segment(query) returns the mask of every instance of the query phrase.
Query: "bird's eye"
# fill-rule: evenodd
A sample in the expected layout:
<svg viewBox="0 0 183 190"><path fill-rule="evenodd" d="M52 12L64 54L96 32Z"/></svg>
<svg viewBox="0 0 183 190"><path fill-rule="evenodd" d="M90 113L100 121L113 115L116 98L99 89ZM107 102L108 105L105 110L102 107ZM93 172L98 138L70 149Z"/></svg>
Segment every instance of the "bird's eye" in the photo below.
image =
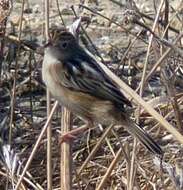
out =
<svg viewBox="0 0 183 190"><path fill-rule="evenodd" d="M67 42L63 42L62 45L63 48L65 49L67 47L68 43Z"/></svg>

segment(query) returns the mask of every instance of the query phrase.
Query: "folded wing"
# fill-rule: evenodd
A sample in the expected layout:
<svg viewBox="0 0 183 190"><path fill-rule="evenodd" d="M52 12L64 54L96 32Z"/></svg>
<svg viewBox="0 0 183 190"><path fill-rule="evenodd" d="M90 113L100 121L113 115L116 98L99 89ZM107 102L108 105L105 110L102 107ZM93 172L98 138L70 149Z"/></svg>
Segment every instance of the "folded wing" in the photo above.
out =
<svg viewBox="0 0 183 190"><path fill-rule="evenodd" d="M124 96L118 88L116 84L108 77L99 65L98 65L96 60L88 54L81 48L70 60L67 60L67 62L63 63L63 72L59 74L65 75L64 76L64 80L61 80L63 85L70 89L90 94L104 100L108 100L111 101L122 109L124 105L131 106L131 104L129 100Z"/></svg>

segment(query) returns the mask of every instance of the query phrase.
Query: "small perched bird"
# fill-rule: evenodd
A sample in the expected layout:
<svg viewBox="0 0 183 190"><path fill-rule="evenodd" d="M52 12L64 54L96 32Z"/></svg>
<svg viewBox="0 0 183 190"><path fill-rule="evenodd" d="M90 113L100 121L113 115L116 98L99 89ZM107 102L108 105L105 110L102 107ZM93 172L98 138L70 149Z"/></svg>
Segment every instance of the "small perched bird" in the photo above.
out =
<svg viewBox="0 0 183 190"><path fill-rule="evenodd" d="M99 65L94 57L80 46L74 35L71 32L63 31L54 36L50 42L46 45L42 70L42 76L45 83L51 93L62 105L66 107L72 112L81 117L91 125L92 124L99 123L106 126L111 124L122 125L133 135L140 140L141 143L153 153L159 155L163 154L162 150L158 144L139 126L134 121L129 118L129 114L126 111L126 107L131 106L131 102L122 94L118 87L103 70Z"/></svg>

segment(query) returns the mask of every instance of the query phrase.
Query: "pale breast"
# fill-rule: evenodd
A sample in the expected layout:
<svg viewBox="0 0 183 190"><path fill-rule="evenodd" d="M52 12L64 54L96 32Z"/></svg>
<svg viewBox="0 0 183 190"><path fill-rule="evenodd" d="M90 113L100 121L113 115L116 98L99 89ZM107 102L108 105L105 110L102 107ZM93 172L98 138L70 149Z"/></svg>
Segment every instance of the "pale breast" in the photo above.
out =
<svg viewBox="0 0 183 190"><path fill-rule="evenodd" d="M108 124L112 119L113 121L112 111L113 113L114 105L109 101L105 101L101 99L99 99L86 93L84 93L70 89L62 85L64 80L62 75L63 71L62 64L56 59L48 53L45 53L42 70L42 74L43 80L51 93L55 98L57 100L64 106L66 107L72 112L82 117L86 120L93 120L93 122Z"/></svg>

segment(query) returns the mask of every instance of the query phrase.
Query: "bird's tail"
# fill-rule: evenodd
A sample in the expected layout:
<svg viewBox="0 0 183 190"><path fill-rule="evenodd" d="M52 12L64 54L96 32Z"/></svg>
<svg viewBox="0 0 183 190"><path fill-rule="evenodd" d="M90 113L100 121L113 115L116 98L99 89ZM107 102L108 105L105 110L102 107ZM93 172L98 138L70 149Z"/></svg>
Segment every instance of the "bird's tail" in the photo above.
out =
<svg viewBox="0 0 183 190"><path fill-rule="evenodd" d="M157 155L162 156L163 154L163 152L161 148L152 138L147 132L133 121L131 119L125 118L125 124L123 119L123 122L121 122L125 125L124 126L128 131L130 133L136 137L149 151Z"/></svg>

